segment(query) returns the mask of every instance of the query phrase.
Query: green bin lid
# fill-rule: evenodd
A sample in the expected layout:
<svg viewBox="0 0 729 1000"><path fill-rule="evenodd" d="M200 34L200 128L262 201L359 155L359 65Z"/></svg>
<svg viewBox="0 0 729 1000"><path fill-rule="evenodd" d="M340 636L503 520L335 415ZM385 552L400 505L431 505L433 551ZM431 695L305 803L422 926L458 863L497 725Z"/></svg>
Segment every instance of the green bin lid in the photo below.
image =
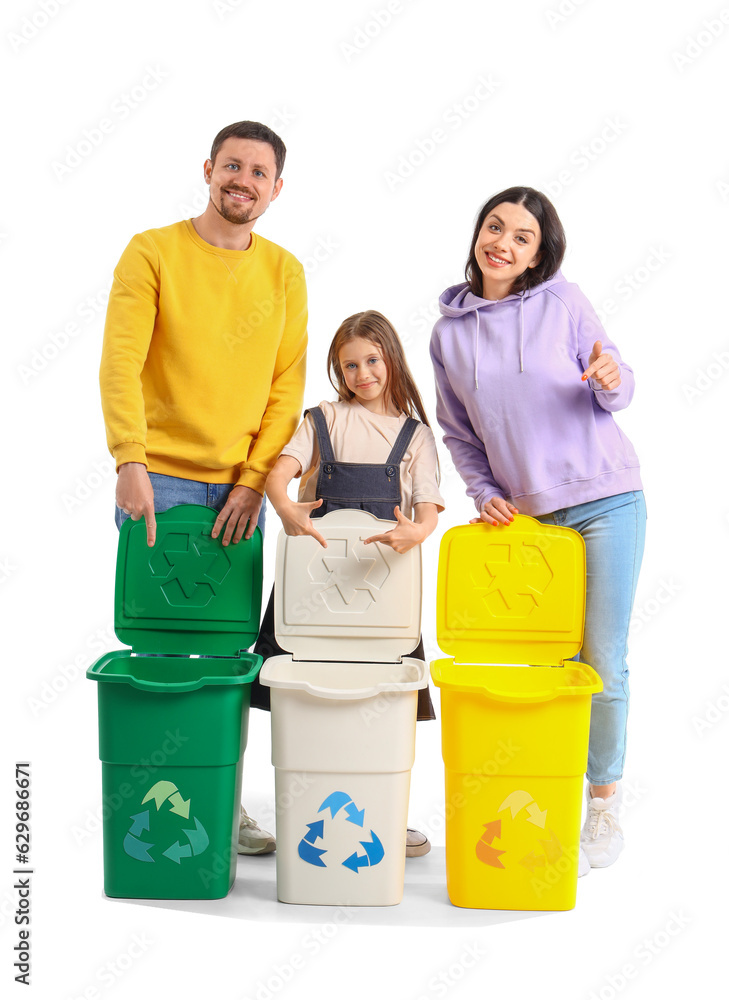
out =
<svg viewBox="0 0 729 1000"><path fill-rule="evenodd" d="M120 532L116 572L115 605L115 631L118 638L138 653L171 653L225 656L234 656L254 643L259 629L262 580L262 535L257 527L251 539L223 547L221 534L214 540L210 534L218 513L202 505L179 505L157 515L156 543L152 548L147 546L145 521L127 519Z"/></svg>

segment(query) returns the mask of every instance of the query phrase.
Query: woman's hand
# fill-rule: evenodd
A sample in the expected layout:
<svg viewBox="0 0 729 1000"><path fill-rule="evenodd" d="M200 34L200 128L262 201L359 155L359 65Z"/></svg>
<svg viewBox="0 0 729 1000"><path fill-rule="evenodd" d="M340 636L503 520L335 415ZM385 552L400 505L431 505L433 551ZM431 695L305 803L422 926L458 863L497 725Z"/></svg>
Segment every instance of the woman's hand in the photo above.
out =
<svg viewBox="0 0 729 1000"><path fill-rule="evenodd" d="M588 367L582 375L582 381L591 378L600 384L601 389L609 391L618 387L621 383L620 371L617 363L611 355L602 352L602 345L601 341L595 341L588 362Z"/></svg>
<svg viewBox="0 0 729 1000"><path fill-rule="evenodd" d="M308 503L289 502L278 509L285 533L290 536L311 535L326 549L327 543L323 537L314 527L310 516L312 511L322 505L323 499Z"/></svg>
<svg viewBox="0 0 729 1000"><path fill-rule="evenodd" d="M399 553L404 553L422 542L429 533L425 527L407 518L401 511L399 505L395 505L394 512L397 522L396 527L379 535L371 536L364 540L364 544L379 542L389 546Z"/></svg>
<svg viewBox="0 0 729 1000"><path fill-rule="evenodd" d="M518 509L513 505L504 499L498 497L494 497L485 504L478 517L471 519L469 523L474 524L483 521L491 524L495 526L500 523L507 525L511 523L514 519L513 515L519 513Z"/></svg>

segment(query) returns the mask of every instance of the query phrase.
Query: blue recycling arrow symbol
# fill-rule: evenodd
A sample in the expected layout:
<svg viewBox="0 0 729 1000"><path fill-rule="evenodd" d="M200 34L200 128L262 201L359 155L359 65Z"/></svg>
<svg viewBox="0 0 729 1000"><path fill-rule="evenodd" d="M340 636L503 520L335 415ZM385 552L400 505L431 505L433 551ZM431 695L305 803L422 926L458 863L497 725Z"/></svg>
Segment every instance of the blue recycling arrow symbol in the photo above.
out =
<svg viewBox="0 0 729 1000"><path fill-rule="evenodd" d="M328 808L330 809L332 818L334 818L339 810L345 805L351 801L350 796L340 790L332 793L327 797L319 808L318 812L321 812Z"/></svg>
<svg viewBox="0 0 729 1000"><path fill-rule="evenodd" d="M298 847L298 855L304 862L320 868L326 868L328 864L321 858L328 850L323 847L315 847L317 840L325 840L325 817L307 825L307 832L300 841ZM347 792L335 791L327 796L318 809L318 814L329 810L331 819L326 822L331 823L342 809L346 815L344 822L364 828L365 809L359 809ZM359 844L364 848L365 854L358 854L356 850L340 864L357 873L362 867L373 867L381 861L385 853L382 843L375 833L370 829L370 841L360 840Z"/></svg>
<svg viewBox="0 0 729 1000"><path fill-rule="evenodd" d="M317 839L323 839L324 820L321 820L314 823L307 824L309 832L305 835L303 839L308 842L314 844Z"/></svg>
<svg viewBox="0 0 729 1000"><path fill-rule="evenodd" d="M370 830L371 841L360 841L361 846L365 849L365 855L359 855L355 852L342 862L342 865L349 868L357 874L360 867L372 867L379 863L384 856L384 847L374 831Z"/></svg>

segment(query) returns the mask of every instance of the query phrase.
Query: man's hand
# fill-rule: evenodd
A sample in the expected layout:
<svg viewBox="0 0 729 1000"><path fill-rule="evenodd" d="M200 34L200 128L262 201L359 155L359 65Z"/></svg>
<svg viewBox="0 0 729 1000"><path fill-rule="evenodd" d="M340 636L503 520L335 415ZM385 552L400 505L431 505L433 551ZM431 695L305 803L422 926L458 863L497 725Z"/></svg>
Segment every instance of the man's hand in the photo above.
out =
<svg viewBox="0 0 729 1000"><path fill-rule="evenodd" d="M249 487L238 485L232 489L225 504L214 523L211 534L213 538L217 537L225 524L225 530L222 542L223 546L227 546L232 538L233 544L237 544L245 534L246 541L251 538L256 526L262 503L262 495Z"/></svg>
<svg viewBox="0 0 729 1000"><path fill-rule="evenodd" d="M618 364L611 355L602 352L602 345L601 341L596 341L588 360L588 367L581 377L583 381L592 378L599 383L601 389L609 391L618 387L622 383Z"/></svg>
<svg viewBox="0 0 729 1000"><path fill-rule="evenodd" d="M151 547L155 544L156 534L156 522L154 510L154 491L145 465L138 463L124 463L119 469L116 492L116 505L126 513L131 515L132 521L137 521L143 516L146 522L147 544Z"/></svg>

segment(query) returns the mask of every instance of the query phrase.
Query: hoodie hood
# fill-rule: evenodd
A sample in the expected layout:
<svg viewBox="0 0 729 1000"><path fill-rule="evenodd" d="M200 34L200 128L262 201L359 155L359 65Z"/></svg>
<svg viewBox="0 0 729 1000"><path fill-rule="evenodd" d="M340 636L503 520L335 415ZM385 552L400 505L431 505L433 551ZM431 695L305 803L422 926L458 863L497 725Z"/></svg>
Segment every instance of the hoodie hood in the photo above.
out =
<svg viewBox="0 0 729 1000"><path fill-rule="evenodd" d="M447 288L439 298L440 313L448 318L463 317L470 313L475 313L476 320L474 338L474 387L478 390L478 362L481 321L488 325L489 316L495 317L497 310L501 317L506 311L518 308L519 320L519 354L520 372L524 371L523 345L524 333L523 309L525 301L541 294L553 286L567 282L559 269L551 278L525 291L511 294L502 299L492 300L481 298L472 292L468 283L464 282Z"/></svg>

